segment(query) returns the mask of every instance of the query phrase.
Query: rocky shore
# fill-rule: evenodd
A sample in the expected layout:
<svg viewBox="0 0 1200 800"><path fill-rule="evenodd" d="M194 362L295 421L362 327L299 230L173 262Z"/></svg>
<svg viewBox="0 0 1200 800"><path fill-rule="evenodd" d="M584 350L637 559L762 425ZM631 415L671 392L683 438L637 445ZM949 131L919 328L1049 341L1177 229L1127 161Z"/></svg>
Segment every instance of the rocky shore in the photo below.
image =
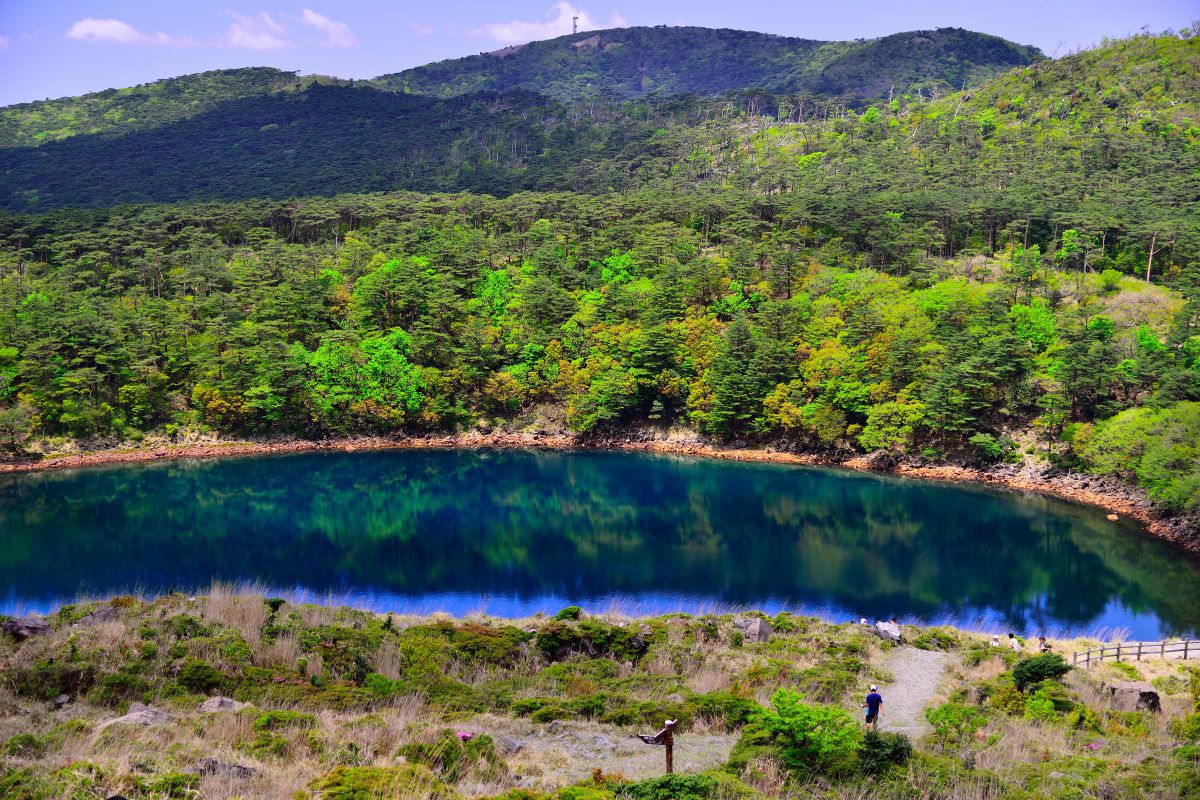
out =
<svg viewBox="0 0 1200 800"><path fill-rule="evenodd" d="M1112 515L1138 520L1151 534L1200 554L1200 527L1187 517L1165 514L1139 488L1113 478L1061 470L1042 463L997 464L984 468L947 464L933 464L889 458L880 453L843 458L776 448L713 444L693 435L676 436L646 435L638 430L623 438L582 438L560 433L528 433L478 430L463 434L391 437L354 437L323 439L222 440L182 443L149 440L138 446L38 456L0 461L0 474L179 459L413 448L500 448L603 449L644 452L744 461L829 466L872 472L883 472L921 479L980 484L1010 490L1048 495L1104 509Z"/></svg>

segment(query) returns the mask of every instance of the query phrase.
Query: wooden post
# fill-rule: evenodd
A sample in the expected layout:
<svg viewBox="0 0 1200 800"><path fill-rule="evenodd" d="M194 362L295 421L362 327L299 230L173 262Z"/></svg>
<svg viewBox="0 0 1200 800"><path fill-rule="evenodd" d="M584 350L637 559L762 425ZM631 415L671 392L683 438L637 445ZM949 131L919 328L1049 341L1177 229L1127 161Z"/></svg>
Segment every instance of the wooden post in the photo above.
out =
<svg viewBox="0 0 1200 800"><path fill-rule="evenodd" d="M666 774L673 774L673 732L677 724L678 720L666 720L664 723L664 728L656 734L652 735L638 735L640 739L647 744L664 746L665 750L665 766Z"/></svg>

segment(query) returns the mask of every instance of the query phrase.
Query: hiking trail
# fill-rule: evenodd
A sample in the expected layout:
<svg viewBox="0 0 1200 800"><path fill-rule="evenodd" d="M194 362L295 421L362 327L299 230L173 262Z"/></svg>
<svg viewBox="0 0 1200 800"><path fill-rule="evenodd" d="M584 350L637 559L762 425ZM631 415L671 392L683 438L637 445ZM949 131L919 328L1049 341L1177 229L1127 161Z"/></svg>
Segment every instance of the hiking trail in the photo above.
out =
<svg viewBox="0 0 1200 800"><path fill-rule="evenodd" d="M904 733L915 739L931 730L924 716L924 709L932 700L951 657L947 652L921 650L908 646L900 646L890 653L883 666L894 675L893 682L880 687L884 702L879 725L880 730Z"/></svg>

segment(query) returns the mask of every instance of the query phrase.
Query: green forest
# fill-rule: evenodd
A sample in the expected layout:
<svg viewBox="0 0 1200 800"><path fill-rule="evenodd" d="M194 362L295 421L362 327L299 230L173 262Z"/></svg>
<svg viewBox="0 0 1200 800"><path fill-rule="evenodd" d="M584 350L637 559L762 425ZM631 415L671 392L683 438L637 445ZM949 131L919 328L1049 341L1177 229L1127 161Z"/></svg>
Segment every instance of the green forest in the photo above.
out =
<svg viewBox="0 0 1200 800"><path fill-rule="evenodd" d="M0 149L0 244L0 437L13 449L32 437L136 438L150 431L306 436L464 430L549 414L581 436L606 437L637 426L686 426L711 437L840 454L871 451L982 463L1036 457L1137 480L1166 508L1200 514L1200 39L1190 33L1128 38L1055 61L1037 60L957 94L899 93L856 106L836 97L746 90L714 97L560 100L526 92L439 98L324 82L236 99L124 134L75 135L37 146Z"/></svg>

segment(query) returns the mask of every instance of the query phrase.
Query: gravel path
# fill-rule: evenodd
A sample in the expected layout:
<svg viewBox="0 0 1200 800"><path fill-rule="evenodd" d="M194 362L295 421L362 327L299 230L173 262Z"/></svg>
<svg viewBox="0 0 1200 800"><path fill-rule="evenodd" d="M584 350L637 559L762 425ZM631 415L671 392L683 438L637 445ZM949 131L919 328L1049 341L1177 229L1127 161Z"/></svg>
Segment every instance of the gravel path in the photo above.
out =
<svg viewBox="0 0 1200 800"><path fill-rule="evenodd" d="M910 647L899 647L892 651L885 663L885 667L894 675L894 682L879 688L884 699L879 728L883 730L904 733L916 739L931 729L924 717L924 709L932 700L950 658L949 654L937 651L926 651Z"/></svg>

